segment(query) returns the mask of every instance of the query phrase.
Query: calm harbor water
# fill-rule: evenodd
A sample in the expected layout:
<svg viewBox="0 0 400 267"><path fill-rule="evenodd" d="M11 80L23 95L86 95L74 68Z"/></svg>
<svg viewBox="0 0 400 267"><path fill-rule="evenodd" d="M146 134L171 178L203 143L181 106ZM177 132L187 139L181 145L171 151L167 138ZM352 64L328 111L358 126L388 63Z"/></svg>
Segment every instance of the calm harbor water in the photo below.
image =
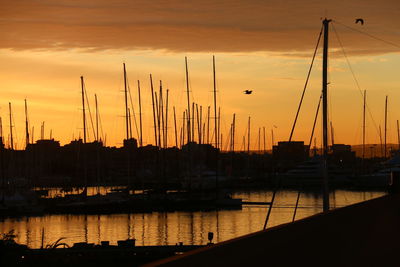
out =
<svg viewBox="0 0 400 267"><path fill-rule="evenodd" d="M261 230L268 210L268 206L243 206L242 210L235 210L184 212L162 212L146 213L99 215L50 215L35 217L7 218L0 221L0 233L5 233L13 229L17 235L16 242L26 244L33 249L41 247L42 229L44 229L44 245L54 242L61 237L65 238L64 242L70 245L76 242L86 242L98 244L102 241L108 241L112 244L116 244L118 240L122 240L135 237L137 245L171 245L181 242L185 244L206 244L208 232L214 232L214 242L219 242L243 235ZM268 227L274 226L284 223L291 222L298 191L280 191L277 195L268 225ZM331 207L338 208L384 195L386 192L365 192L338 190L330 194ZM296 219L307 217L322 211L322 196L314 193L302 193L299 204ZM247 191L245 192L235 192L234 197L241 198L245 201L266 202L271 201L272 191Z"/></svg>

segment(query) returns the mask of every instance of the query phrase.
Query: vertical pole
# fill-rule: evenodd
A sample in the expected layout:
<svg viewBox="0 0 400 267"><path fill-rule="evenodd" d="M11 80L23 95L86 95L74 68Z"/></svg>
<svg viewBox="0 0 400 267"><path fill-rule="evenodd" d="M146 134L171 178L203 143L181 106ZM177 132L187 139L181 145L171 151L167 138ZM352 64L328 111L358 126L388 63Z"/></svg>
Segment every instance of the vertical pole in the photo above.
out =
<svg viewBox="0 0 400 267"><path fill-rule="evenodd" d="M190 120L191 116L190 107L190 100L189 85L189 81L188 66L187 57L185 57L185 63L186 77L186 81L187 99L187 106L188 104L187 113L187 142L190 143L191 139L191 124Z"/></svg>
<svg viewBox="0 0 400 267"><path fill-rule="evenodd" d="M192 113L191 124L192 122L191 128L192 126L191 131L191 141L194 142L195 138L194 139L195 133L195 129L194 131L195 127L195 104L196 103L192 102L192 108L191 115Z"/></svg>
<svg viewBox="0 0 400 267"><path fill-rule="evenodd" d="M26 148L29 144L29 133L28 118L27 104L27 100L25 98L25 124L26 128L25 126L26 134Z"/></svg>
<svg viewBox="0 0 400 267"><path fill-rule="evenodd" d="M169 96L169 89L167 89L166 92L166 99L165 116L165 138L164 136L165 140L165 148L169 147L168 146L168 106L169 98L168 100Z"/></svg>
<svg viewBox="0 0 400 267"><path fill-rule="evenodd" d="M160 79L160 86L159 105L159 114L161 121L161 125L160 123L159 128L160 148L163 147L164 149L165 145L165 133L164 110L164 106L163 93L162 82ZM162 133L162 139L161 138L161 131ZM162 145L161 143L161 139L162 141Z"/></svg>
<svg viewBox="0 0 400 267"><path fill-rule="evenodd" d="M178 149L178 143L177 130L176 115L175 106L173 107L174 117L174 122L175 136L175 140L176 146Z"/></svg>
<svg viewBox="0 0 400 267"><path fill-rule="evenodd" d="M83 128L84 136L83 143L86 143L86 120L85 109L85 105L84 88L84 80L82 75L81 78L81 94L82 98L83 116ZM42 138L43 140L43 137Z"/></svg>
<svg viewBox="0 0 400 267"><path fill-rule="evenodd" d="M250 156L250 117L249 115L248 122L248 136L247 140L248 138L247 151Z"/></svg>
<svg viewBox="0 0 400 267"><path fill-rule="evenodd" d="M202 144L204 142L203 137L202 124L203 126L202 121L202 106L200 106L200 112L199 127L200 125L199 134L199 144Z"/></svg>
<svg viewBox="0 0 400 267"><path fill-rule="evenodd" d="M99 118L98 109L97 94L95 94L95 100L96 116L96 141L99 142Z"/></svg>
<svg viewBox="0 0 400 267"><path fill-rule="evenodd" d="M258 137L258 153L262 152L261 151L261 129L259 126Z"/></svg>
<svg viewBox="0 0 400 267"><path fill-rule="evenodd" d="M332 148L333 150L334 142L334 131L331 120L330 122L331 134L331 140Z"/></svg>
<svg viewBox="0 0 400 267"><path fill-rule="evenodd" d="M384 135L384 158L388 157L387 156L387 110L388 96L386 96L385 101L385 118Z"/></svg>
<svg viewBox="0 0 400 267"><path fill-rule="evenodd" d="M159 101L159 97L157 97L157 92L155 92L155 103L157 123L156 130L157 128L157 146L161 148L160 131L160 118Z"/></svg>
<svg viewBox="0 0 400 267"><path fill-rule="evenodd" d="M265 155L266 151L266 137L265 126L263 126L263 152Z"/></svg>
<svg viewBox="0 0 400 267"><path fill-rule="evenodd" d="M213 54L213 86L214 106L214 114L215 118L214 123L215 139L216 163L216 193L217 195L215 196L218 196L218 165L219 167L218 160L218 137L217 118L217 97L216 90L217 92L216 83L216 72L215 61L215 57Z"/></svg>
<svg viewBox="0 0 400 267"><path fill-rule="evenodd" d="M366 123L366 118L365 114L366 108L366 90L364 90L364 94L363 109L363 138L362 136L363 140L362 155L363 162L365 158L365 139L366 133L365 135Z"/></svg>
<svg viewBox="0 0 400 267"><path fill-rule="evenodd" d="M210 108L212 107L208 106L207 117L207 144L210 144L209 136L210 128Z"/></svg>
<svg viewBox="0 0 400 267"><path fill-rule="evenodd" d="M196 113L197 117L196 115L197 120L198 136L198 143L201 144L201 124L200 120L199 111L198 104L196 104Z"/></svg>
<svg viewBox="0 0 400 267"><path fill-rule="evenodd" d="M379 124L379 130L380 144L381 156L382 158L384 154L383 145L382 138L381 127Z"/></svg>
<svg viewBox="0 0 400 267"><path fill-rule="evenodd" d="M235 150L235 116L236 118L235 114L233 114L233 118L232 129L232 152L236 151Z"/></svg>
<svg viewBox="0 0 400 267"><path fill-rule="evenodd" d="M141 93L140 86L140 82L139 80L137 81L138 85L138 93L139 109L139 117L140 129L140 133L139 144L141 148L143 145L143 141L142 124L142 118L141 101Z"/></svg>
<svg viewBox="0 0 400 267"><path fill-rule="evenodd" d="M11 104L9 101L9 113L10 129L10 147L12 151L14 148L13 141L12 124L12 115Z"/></svg>
<svg viewBox="0 0 400 267"><path fill-rule="evenodd" d="M397 120L397 130L398 144L398 148L400 151L400 137L399 124L399 120Z"/></svg>
<svg viewBox="0 0 400 267"><path fill-rule="evenodd" d="M125 105L125 111L126 129L126 138L128 141L129 137L129 129L128 112L128 108L127 85L126 68L125 63L123 63L123 67L124 81L124 87Z"/></svg>
<svg viewBox="0 0 400 267"><path fill-rule="evenodd" d="M323 187L323 211L325 212L329 210L329 197L328 176L327 168L328 146L328 99L327 101L328 93L328 87L327 89L328 81L328 44L329 22L332 21L325 18L323 22L324 30L324 36L323 59L322 85L323 105L323 152L324 164Z"/></svg>
<svg viewBox="0 0 400 267"><path fill-rule="evenodd" d="M3 144L4 144L3 139L3 128L2 123L2 119L0 116L0 143Z"/></svg>
<svg viewBox="0 0 400 267"><path fill-rule="evenodd" d="M155 111L154 94L153 83L152 79L152 75L150 73L150 81L151 89L152 103L153 119L154 130L155 146L157 146L157 133L156 116Z"/></svg>

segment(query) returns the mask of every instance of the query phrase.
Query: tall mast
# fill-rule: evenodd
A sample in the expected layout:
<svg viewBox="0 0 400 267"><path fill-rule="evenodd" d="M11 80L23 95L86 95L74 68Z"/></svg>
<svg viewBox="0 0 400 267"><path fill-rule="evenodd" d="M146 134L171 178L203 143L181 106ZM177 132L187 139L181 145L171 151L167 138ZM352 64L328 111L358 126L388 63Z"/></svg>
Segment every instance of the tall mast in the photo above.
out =
<svg viewBox="0 0 400 267"><path fill-rule="evenodd" d="M157 133L156 116L155 111L154 94L153 83L152 79L152 75L150 73L150 80L151 90L152 102L153 118L154 132L155 142L155 146L157 146Z"/></svg>
<svg viewBox="0 0 400 267"><path fill-rule="evenodd" d="M366 122L366 118L365 114L366 108L366 90L364 90L364 95L363 112L363 139L362 156L363 161L365 157L365 136Z"/></svg>
<svg viewBox="0 0 400 267"><path fill-rule="evenodd" d="M173 107L174 117L174 122L175 136L175 140L176 146L178 149L178 140L177 131L176 116L175 106Z"/></svg>
<svg viewBox="0 0 400 267"><path fill-rule="evenodd" d="M163 93L162 86L162 82L160 79L160 85L159 104L159 114L161 121L161 122L159 125L159 140L160 148L163 147L165 147L165 129L164 124L165 126L164 119L164 106ZM162 130L162 137L163 135L162 141L163 145L161 145L161 128Z"/></svg>
<svg viewBox="0 0 400 267"><path fill-rule="evenodd" d="M195 138L194 139L195 133L195 129L194 131L195 127L195 104L196 103L192 102L192 108L191 112L192 116L191 121L192 126L191 124L192 129L191 127L191 132L192 136L191 137L191 141L194 142Z"/></svg>
<svg viewBox="0 0 400 267"><path fill-rule="evenodd" d="M232 130L232 152L236 151L235 150L235 117L236 117L234 113L233 115Z"/></svg>
<svg viewBox="0 0 400 267"><path fill-rule="evenodd" d="M397 120L397 130L398 144L398 148L400 151L400 137L399 124L399 120ZM1 122L1 117L0 120Z"/></svg>
<svg viewBox="0 0 400 267"><path fill-rule="evenodd" d="M381 125L379 125L379 132L380 142L381 158L384 154L383 147L382 136L381 129Z"/></svg>
<svg viewBox="0 0 400 267"><path fill-rule="evenodd" d="M126 130L126 138L128 141L129 137L129 129L128 112L128 98L127 85L126 68L125 63L123 63L123 67L124 81L124 85L125 103L125 112Z"/></svg>
<svg viewBox="0 0 400 267"><path fill-rule="evenodd" d="M137 83L138 81L138 92L139 108L139 117L140 129L140 133L139 144L141 148L143 146L143 142L142 125L142 119L141 102L141 93L140 86L140 82L138 79Z"/></svg>
<svg viewBox="0 0 400 267"><path fill-rule="evenodd" d="M0 117L0 143L3 144L4 144L3 135L3 130L2 121L2 117Z"/></svg>
<svg viewBox="0 0 400 267"><path fill-rule="evenodd" d="M83 76L80 77L81 81L81 93L82 99L83 115L83 126L84 138L83 143L86 143L86 124L85 105L84 88L84 81Z"/></svg>
<svg viewBox="0 0 400 267"><path fill-rule="evenodd" d="M217 98L216 89L217 91L216 84L216 74L215 61L215 57L213 54L213 85L214 105L214 114L215 118L214 122L215 140L216 161L216 180L215 178L216 186L216 196L218 196L218 168L219 164L218 163L218 138L217 117Z"/></svg>
<svg viewBox="0 0 400 267"><path fill-rule="evenodd" d="M215 126L214 124L215 139L215 146L218 150L218 136L217 119L217 103L216 86L216 81L215 64L215 56L213 56L213 85L214 91L213 89L214 99L214 114L215 119L214 121Z"/></svg>
<svg viewBox="0 0 400 267"><path fill-rule="evenodd" d="M329 210L329 196L328 177L327 168L328 146L328 98L327 100L328 92L327 94L328 88L327 89L328 81L328 44L329 24L331 20L325 18L323 22L324 30L324 36L323 59L322 85L323 105L323 152L324 164L323 187L323 211L325 212Z"/></svg>
<svg viewBox="0 0 400 267"><path fill-rule="evenodd" d="M248 122L248 138L247 151L249 155L250 153L250 117L249 115Z"/></svg>
<svg viewBox="0 0 400 267"><path fill-rule="evenodd" d="M388 157L387 156L387 108L388 96L386 96L385 101L385 117L384 134L384 158Z"/></svg>
<svg viewBox="0 0 400 267"><path fill-rule="evenodd" d="M197 126L198 130L197 128L198 132L197 130L198 134L197 132L198 136L198 143L201 144L201 124L200 120L199 111L198 104L196 104L196 112Z"/></svg>
<svg viewBox="0 0 400 267"><path fill-rule="evenodd" d="M208 106L207 117L207 144L210 144L209 136L210 128L210 108L212 107Z"/></svg>
<svg viewBox="0 0 400 267"><path fill-rule="evenodd" d="M263 126L263 152L265 155L266 151L266 139L265 126Z"/></svg>
<svg viewBox="0 0 400 267"><path fill-rule="evenodd" d="M157 96L157 92L154 93L155 102L155 106L157 126L156 127L157 139L156 143L158 147L161 147L160 136L160 116L159 105L158 100L159 102L159 97Z"/></svg>
<svg viewBox="0 0 400 267"><path fill-rule="evenodd" d="M10 147L12 151L14 148L13 141L12 124L12 115L11 104L9 101L9 113L10 129Z"/></svg>
<svg viewBox="0 0 400 267"><path fill-rule="evenodd" d="M191 140L191 124L190 119L191 121L190 103L189 87L189 83L188 66L187 57L185 57L185 63L186 77L186 81L187 99L187 106L188 104L187 113L187 136L188 144Z"/></svg>
<svg viewBox="0 0 400 267"><path fill-rule="evenodd" d="M29 133L28 118L27 103L26 98L25 100L25 118L26 134L26 147L28 146L29 142Z"/></svg>
<svg viewBox="0 0 400 267"><path fill-rule="evenodd" d="M262 152L261 151L261 129L259 126L258 137L258 153Z"/></svg>
<svg viewBox="0 0 400 267"><path fill-rule="evenodd" d="M96 116L96 141L99 142L99 118L98 109L97 94L95 94L95 100Z"/></svg>
<svg viewBox="0 0 400 267"><path fill-rule="evenodd" d="M166 92L166 99L165 116L165 137L164 135L165 142L164 140L165 148L169 147L168 146L168 110L169 94L169 89L167 89Z"/></svg>

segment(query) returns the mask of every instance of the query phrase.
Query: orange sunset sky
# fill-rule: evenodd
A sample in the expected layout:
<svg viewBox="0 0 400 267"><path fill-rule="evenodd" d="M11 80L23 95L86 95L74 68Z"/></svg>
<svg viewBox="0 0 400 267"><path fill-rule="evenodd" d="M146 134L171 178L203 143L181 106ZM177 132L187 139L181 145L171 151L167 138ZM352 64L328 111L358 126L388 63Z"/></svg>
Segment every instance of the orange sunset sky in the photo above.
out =
<svg viewBox="0 0 400 267"><path fill-rule="evenodd" d="M243 149L242 138L246 131L247 119L251 116L252 148L257 149L259 127L267 127L267 148L271 148L271 129L274 128L275 142L288 139L313 52L322 23L321 18L327 17L334 20L330 26L329 97L330 119L333 123L335 143L358 144L362 142L362 90L367 90L367 143L379 143L378 126L384 127L384 101L388 94L388 142L397 143L396 120L400 119L400 67L400 2L396 0L350 0L346 1L282 0L181 1L95 0L64 1L38 0L0 0L0 112L5 140L9 134L8 103L12 102L17 148L21 149L25 146L24 135L24 98L28 100L29 122L34 128L34 138L39 139L41 122L45 122L46 139L51 129L54 138L64 144L82 135L80 76L84 76L91 107L94 112L94 93L98 96L103 131L109 146L121 146L125 136L122 62L126 63L135 112L138 117L137 80L142 84L143 144L154 144L149 73L153 75L156 85L160 79L170 94L169 141L174 145L172 106L176 107L179 128L182 124L182 113L186 107L184 56L188 57L192 100L205 108L213 103L212 54L216 56L218 103L221 108L221 128L224 138L228 135L232 114L237 114L236 149ZM322 51L320 47L293 139L308 142L321 89L321 71ZM321 118L316 128L317 146L321 143ZM357 86L338 40L341 42L359 86ZM364 25L354 23L356 18L364 18ZM245 89L254 90L252 95L243 95ZM89 140L93 140L92 129L89 129ZM133 126L135 139L137 134Z"/></svg>

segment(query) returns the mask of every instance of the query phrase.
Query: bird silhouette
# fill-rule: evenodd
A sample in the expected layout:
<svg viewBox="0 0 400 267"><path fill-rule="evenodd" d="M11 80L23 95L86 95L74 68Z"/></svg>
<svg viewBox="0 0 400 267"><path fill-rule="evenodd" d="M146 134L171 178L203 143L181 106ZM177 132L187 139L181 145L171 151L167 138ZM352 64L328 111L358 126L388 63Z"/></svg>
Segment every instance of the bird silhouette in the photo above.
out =
<svg viewBox="0 0 400 267"><path fill-rule="evenodd" d="M355 22L357 24L359 22L360 22L362 26L364 24L364 20L361 18L357 18Z"/></svg>
<svg viewBox="0 0 400 267"><path fill-rule="evenodd" d="M252 94L252 90L245 90L244 93L247 94Z"/></svg>

